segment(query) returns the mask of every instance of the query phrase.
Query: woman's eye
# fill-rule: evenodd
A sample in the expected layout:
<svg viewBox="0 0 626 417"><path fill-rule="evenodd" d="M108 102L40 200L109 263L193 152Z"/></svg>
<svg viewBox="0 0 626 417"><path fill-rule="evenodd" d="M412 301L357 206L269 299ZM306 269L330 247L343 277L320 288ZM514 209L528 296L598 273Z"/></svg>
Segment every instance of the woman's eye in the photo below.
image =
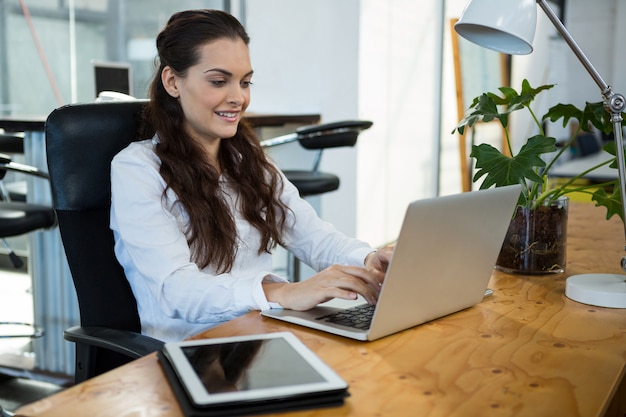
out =
<svg viewBox="0 0 626 417"><path fill-rule="evenodd" d="M241 84L242 87L245 88L249 88L253 83L250 81L242 81Z"/></svg>
<svg viewBox="0 0 626 417"><path fill-rule="evenodd" d="M226 81L222 80L211 80L210 83L217 87L221 87L225 85L226 83Z"/></svg>

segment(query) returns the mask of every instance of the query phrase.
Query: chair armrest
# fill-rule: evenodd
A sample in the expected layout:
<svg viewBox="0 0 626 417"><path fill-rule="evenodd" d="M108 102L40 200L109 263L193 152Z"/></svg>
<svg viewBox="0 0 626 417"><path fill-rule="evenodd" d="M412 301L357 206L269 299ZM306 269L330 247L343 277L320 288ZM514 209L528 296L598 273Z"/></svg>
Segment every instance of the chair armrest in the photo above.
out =
<svg viewBox="0 0 626 417"><path fill-rule="evenodd" d="M16 415L13 413L3 409L1 405L0 406L0 417L13 417Z"/></svg>
<svg viewBox="0 0 626 417"><path fill-rule="evenodd" d="M275 146L293 142L298 139L298 135L294 133L284 135L268 139L265 139L260 142L262 147L267 148Z"/></svg>
<svg viewBox="0 0 626 417"><path fill-rule="evenodd" d="M35 167L29 165L13 162L10 156L0 153L0 170L14 171L25 174L31 175L42 178L49 179L49 175Z"/></svg>
<svg viewBox="0 0 626 417"><path fill-rule="evenodd" d="M131 358L136 359L159 350L163 347L164 342L139 333L109 328L99 327L85 327L75 326L64 331L64 338L69 341L106 349L119 353Z"/></svg>

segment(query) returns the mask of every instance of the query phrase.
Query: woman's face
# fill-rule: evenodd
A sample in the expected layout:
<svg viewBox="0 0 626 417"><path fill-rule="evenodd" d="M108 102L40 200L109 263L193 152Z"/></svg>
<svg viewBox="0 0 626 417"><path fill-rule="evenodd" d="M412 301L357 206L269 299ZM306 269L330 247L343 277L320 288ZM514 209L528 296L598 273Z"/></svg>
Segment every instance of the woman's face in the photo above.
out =
<svg viewBox="0 0 626 417"><path fill-rule="evenodd" d="M185 126L189 134L198 141L212 154L216 154L220 139L234 137L238 125L250 100L250 85L252 73L248 47L240 38L236 40L224 38L206 44L200 48L200 59L197 64L189 68L185 77L178 77L170 67L165 67L162 73L163 84L170 95L179 99L185 116Z"/></svg>

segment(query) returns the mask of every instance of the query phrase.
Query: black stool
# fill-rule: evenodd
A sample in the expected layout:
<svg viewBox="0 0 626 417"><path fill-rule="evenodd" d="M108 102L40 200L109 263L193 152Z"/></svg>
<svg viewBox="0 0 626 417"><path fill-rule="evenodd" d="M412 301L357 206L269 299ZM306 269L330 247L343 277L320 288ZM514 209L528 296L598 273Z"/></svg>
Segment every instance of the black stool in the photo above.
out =
<svg viewBox="0 0 626 417"><path fill-rule="evenodd" d="M27 203L24 201L12 201L10 193L7 193L2 182L7 171L13 171L41 178L47 179L48 175L34 167L27 165L13 162L9 156L5 154L0 154L0 240L9 252L9 256L13 264L16 268L20 268L24 264L7 243L5 238L26 234L39 229L45 229L50 228L56 225L56 216L53 207Z"/></svg>
<svg viewBox="0 0 626 417"><path fill-rule="evenodd" d="M0 133L0 154L6 154L10 157L17 154L22 155L24 154L24 140L23 133L16 132L16 133L7 132L3 133ZM11 201L20 201L25 202L27 193L26 182L24 181L20 181L7 184L2 183L5 187L2 191L5 195L9 195Z"/></svg>
<svg viewBox="0 0 626 417"><path fill-rule="evenodd" d="M0 240L7 250L11 261L15 268L23 267L23 262L8 244L5 238L23 235L41 229L47 229L56 225L56 216L52 207L27 203L23 201L12 201L9 194L2 193L4 187L0 187ZM13 162L8 155L0 154L0 184L8 171L14 171L42 178L48 178L47 174L31 166ZM43 333L42 329L30 323L6 321L0 322L0 326L8 326L12 332L14 328L26 329L25 331L9 334L0 334L0 338L20 338L24 337L33 338L41 337Z"/></svg>
<svg viewBox="0 0 626 417"><path fill-rule="evenodd" d="M331 173L320 172L319 167L324 149L340 147L352 147L356 144L358 136L362 131L372 127L372 121L350 120L308 126L299 128L293 133L261 141L262 146L267 148L296 141L304 148L310 150L316 150L317 154L312 168L308 170L299 170L287 169L283 171L288 180L294 184L302 197L318 195L337 190L340 184L339 177ZM300 281L300 264L297 258L290 256L288 268L293 281Z"/></svg>

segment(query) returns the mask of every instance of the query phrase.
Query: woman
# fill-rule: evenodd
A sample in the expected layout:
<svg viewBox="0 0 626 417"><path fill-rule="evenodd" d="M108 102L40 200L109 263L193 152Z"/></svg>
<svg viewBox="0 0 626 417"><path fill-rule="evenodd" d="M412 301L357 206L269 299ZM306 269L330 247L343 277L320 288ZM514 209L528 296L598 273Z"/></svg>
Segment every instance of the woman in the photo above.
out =
<svg viewBox="0 0 626 417"><path fill-rule="evenodd" d="M150 101L146 110L147 121L157 132L153 138L131 144L114 158L111 171L112 189L111 227L114 233L116 255L124 269L138 303L143 333L165 341L180 340L252 310L263 310L274 306L304 310L333 298L355 299L359 293L370 303L375 303L391 251L388 247L376 251L363 242L346 237L318 218L311 206L299 197L297 189L267 160L257 138L241 119L250 101L250 85L253 72L248 51L249 38L241 24L228 13L212 10L192 10L174 14L157 38L159 66L150 88ZM271 251L278 243L320 272L303 282L291 283L271 273Z"/></svg>

